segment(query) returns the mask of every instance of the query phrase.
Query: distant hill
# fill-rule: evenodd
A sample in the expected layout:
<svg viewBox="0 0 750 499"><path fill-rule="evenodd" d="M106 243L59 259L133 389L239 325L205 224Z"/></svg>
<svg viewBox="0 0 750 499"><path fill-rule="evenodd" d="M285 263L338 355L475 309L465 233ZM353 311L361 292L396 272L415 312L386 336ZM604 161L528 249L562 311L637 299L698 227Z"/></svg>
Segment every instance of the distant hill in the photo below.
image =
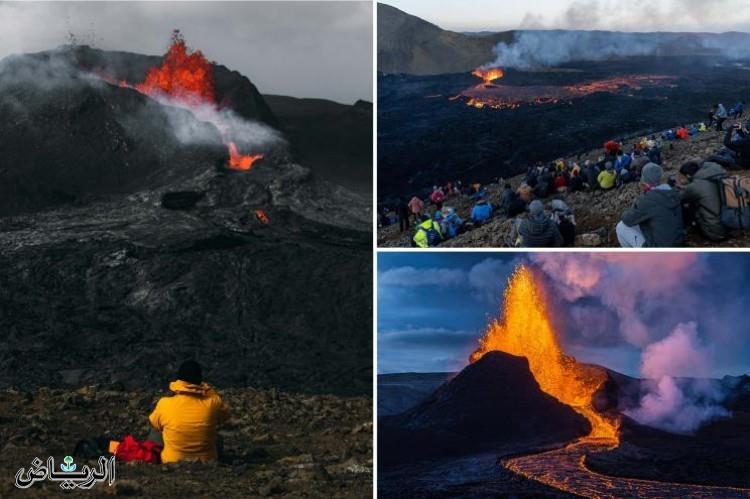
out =
<svg viewBox="0 0 750 499"><path fill-rule="evenodd" d="M435 391L439 386L453 377L456 373L409 373L379 374L377 378L378 402L377 411L378 417L399 414L419 404Z"/></svg>
<svg viewBox="0 0 750 499"><path fill-rule="evenodd" d="M469 35L445 30L435 25L388 5L378 3L378 71L389 73L403 73L419 75L453 73L469 71L494 59L492 48L499 42L511 42L514 36L513 32L504 32L483 36Z"/></svg>

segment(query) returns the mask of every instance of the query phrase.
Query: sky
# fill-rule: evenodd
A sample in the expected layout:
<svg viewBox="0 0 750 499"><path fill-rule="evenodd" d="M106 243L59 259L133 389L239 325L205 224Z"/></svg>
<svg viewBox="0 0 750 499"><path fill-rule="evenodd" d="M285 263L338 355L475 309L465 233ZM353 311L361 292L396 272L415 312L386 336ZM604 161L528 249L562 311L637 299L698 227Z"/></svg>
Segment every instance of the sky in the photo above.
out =
<svg viewBox="0 0 750 499"><path fill-rule="evenodd" d="M746 304L750 294L750 254L728 253L502 253L471 252L401 253L378 253L378 288L377 321L378 373L409 372L452 372L462 369L489 322L500 315L502 294L508 278L519 263L528 263L543 277L545 288L552 301L553 317L565 352L584 362L596 363L632 376L642 374L646 352L662 351L678 370L674 376L714 376L750 374L750 324L747 320ZM664 352L664 345L685 345L685 337L690 351ZM680 354L690 361L679 366ZM699 373L695 359L702 359Z"/></svg>
<svg viewBox="0 0 750 499"><path fill-rule="evenodd" d="M522 2L511 0L471 0L471 8L467 8L466 0L390 0L385 2L406 12L453 31L500 31L519 28L534 29L593 29L631 31L702 31L707 32L750 31L750 2L743 0L538 0L532 2Z"/></svg>
<svg viewBox="0 0 750 499"><path fill-rule="evenodd" d="M258 87L261 93L323 98L350 104L359 99L372 100L372 2L13 2L0 2L0 58L16 53L42 51L67 43L72 33L79 44L87 44L98 48L160 55L166 52L173 28L181 29L189 46L201 50L208 58L244 74Z"/></svg>

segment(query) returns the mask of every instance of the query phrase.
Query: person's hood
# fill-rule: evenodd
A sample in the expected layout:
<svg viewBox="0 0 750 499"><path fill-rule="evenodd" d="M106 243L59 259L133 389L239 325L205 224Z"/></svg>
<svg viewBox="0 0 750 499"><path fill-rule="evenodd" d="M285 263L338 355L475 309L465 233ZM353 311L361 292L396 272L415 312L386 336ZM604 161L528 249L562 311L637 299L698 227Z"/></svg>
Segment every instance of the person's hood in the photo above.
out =
<svg viewBox="0 0 750 499"><path fill-rule="evenodd" d="M695 179L706 179L720 175L722 175L726 173L722 167L718 164L713 162L705 162L702 166L696 173L694 176Z"/></svg>
<svg viewBox="0 0 750 499"><path fill-rule="evenodd" d="M204 382L199 385L194 384L179 379L169 383L169 389L176 394L187 394L205 396L211 391L211 386Z"/></svg>

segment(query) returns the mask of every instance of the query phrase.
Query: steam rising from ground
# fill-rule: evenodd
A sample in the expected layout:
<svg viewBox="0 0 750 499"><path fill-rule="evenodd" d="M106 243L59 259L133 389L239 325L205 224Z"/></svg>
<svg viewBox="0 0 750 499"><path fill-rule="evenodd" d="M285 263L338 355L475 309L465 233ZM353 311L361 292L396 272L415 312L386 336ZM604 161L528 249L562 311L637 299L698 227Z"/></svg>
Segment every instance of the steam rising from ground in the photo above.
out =
<svg viewBox="0 0 750 499"><path fill-rule="evenodd" d="M598 61L631 56L647 56L677 53L683 55L702 53L709 53L735 59L750 57L750 35L734 34L719 35L711 34L695 34L688 38L682 39L680 34L664 33L632 33L624 32L564 30L553 30L549 31L516 31L513 43L499 43L494 49L496 57L494 61L483 66L484 68L493 67L510 67L520 69L530 69L555 66L573 61Z"/></svg>
<svg viewBox="0 0 750 499"><path fill-rule="evenodd" d="M599 338L612 337L613 326L619 324L619 339L641 350L641 375L649 380L638 407L629 409L624 412L641 423L677 433L694 432L703 422L729 414L720 404L726 396L717 381L705 379L684 380L677 377L707 378L713 375L716 362L711 338L714 331L702 330L710 340L703 342L696 322L686 322L685 318L694 317L699 309L704 319L710 318L707 310L701 308L700 298L693 287L709 272L706 265L696 253L655 253L632 255L596 253L592 254L557 254L542 253L532 255L532 259L550 281L552 293L567 311L567 328L584 338L587 343L596 343ZM706 320L708 324L721 322Z"/></svg>
<svg viewBox="0 0 750 499"><path fill-rule="evenodd" d="M628 415L640 423L677 433L690 433L696 430L705 422L721 417L729 416L729 412L720 405L726 395L716 380L695 378L710 375L712 351L710 346L703 345L698 335L696 322L679 324L669 336L648 346L642 354L641 374L651 380L648 390L642 397L638 408L624 411ZM677 380L677 376L694 378L690 380Z"/></svg>

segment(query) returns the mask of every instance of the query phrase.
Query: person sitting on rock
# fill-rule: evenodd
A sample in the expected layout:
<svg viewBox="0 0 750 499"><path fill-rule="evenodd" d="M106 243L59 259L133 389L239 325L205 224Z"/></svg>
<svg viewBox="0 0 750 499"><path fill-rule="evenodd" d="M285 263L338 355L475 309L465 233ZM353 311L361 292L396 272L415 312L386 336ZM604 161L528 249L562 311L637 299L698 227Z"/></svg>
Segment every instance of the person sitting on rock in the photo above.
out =
<svg viewBox="0 0 750 499"><path fill-rule="evenodd" d="M445 198L445 194L444 194L442 189L437 186L433 186L433 190L430 196L430 200L433 204L437 206L437 210L442 208L442 204Z"/></svg>
<svg viewBox="0 0 750 499"><path fill-rule="evenodd" d="M641 175L641 185L645 193L637 200L632 208L626 210L616 228L616 233L621 247L637 248L642 247L672 247L682 245L684 238L684 229L682 216L680 194L669 185L661 182L662 174L662 167L653 163L649 163L643 167Z"/></svg>
<svg viewBox="0 0 750 499"><path fill-rule="evenodd" d="M605 164L605 169L598 174L597 180L599 187L603 190L609 190L615 187L617 178L617 175L614 169L612 162L608 161Z"/></svg>
<svg viewBox="0 0 750 499"><path fill-rule="evenodd" d="M727 130L724 137L724 145L727 149L720 155L726 157L727 163L725 166L732 168L745 169L750 168L750 131L747 129L750 128L750 121L744 128L739 124L734 125Z"/></svg>
<svg viewBox="0 0 750 499"><path fill-rule="evenodd" d="M716 111L715 120L716 118L716 131L723 131L723 125L724 121L728 118L728 113L726 109L720 102L717 106Z"/></svg>
<svg viewBox="0 0 750 499"><path fill-rule="evenodd" d="M692 225L693 219L701 233L706 239L716 242L724 240L729 233L720 219L721 203L720 193L717 181L726 176L726 172L718 163L706 162L701 165L693 161L684 164L680 167L680 172L689 182L681 192L681 199L683 203L683 215L687 226Z"/></svg>
<svg viewBox="0 0 750 499"><path fill-rule="evenodd" d="M473 206L471 214L471 220L475 225L479 226L486 222L491 218L492 214L492 207L485 199L481 199Z"/></svg>
<svg viewBox="0 0 750 499"><path fill-rule="evenodd" d="M413 245L420 248L427 248L436 246L444 239L441 230L440 225L432 219L429 215L425 214L422 218L422 221L417 226L415 234L412 240Z"/></svg>
<svg viewBox="0 0 750 499"><path fill-rule="evenodd" d="M555 175L553 182L554 188L556 193L562 193L566 192L568 187L567 182L565 175L561 171Z"/></svg>
<svg viewBox="0 0 750 499"><path fill-rule="evenodd" d="M518 227L521 246L526 247L561 247L564 243L563 238L556 223L549 217L545 214L542 202L538 200L533 200L529 206L529 214L528 218L521 220Z"/></svg>
<svg viewBox="0 0 750 499"><path fill-rule="evenodd" d="M729 116L733 118L739 118L743 117L745 101L740 101L728 112Z"/></svg>
<svg viewBox="0 0 750 499"><path fill-rule="evenodd" d="M444 207L445 216L440 223L441 231L445 239L450 239L456 237L462 230L464 222L457 214L453 207Z"/></svg>
<svg viewBox="0 0 750 499"><path fill-rule="evenodd" d="M177 373L177 379L169 384L169 388L175 395L167 397L162 397L148 418L153 430L148 439L157 442L163 441L164 447L160 457L163 463L182 461L214 461L218 459L217 440L217 427L230 419L230 409L215 390L202 380L202 367L194 359L181 363Z"/></svg>

